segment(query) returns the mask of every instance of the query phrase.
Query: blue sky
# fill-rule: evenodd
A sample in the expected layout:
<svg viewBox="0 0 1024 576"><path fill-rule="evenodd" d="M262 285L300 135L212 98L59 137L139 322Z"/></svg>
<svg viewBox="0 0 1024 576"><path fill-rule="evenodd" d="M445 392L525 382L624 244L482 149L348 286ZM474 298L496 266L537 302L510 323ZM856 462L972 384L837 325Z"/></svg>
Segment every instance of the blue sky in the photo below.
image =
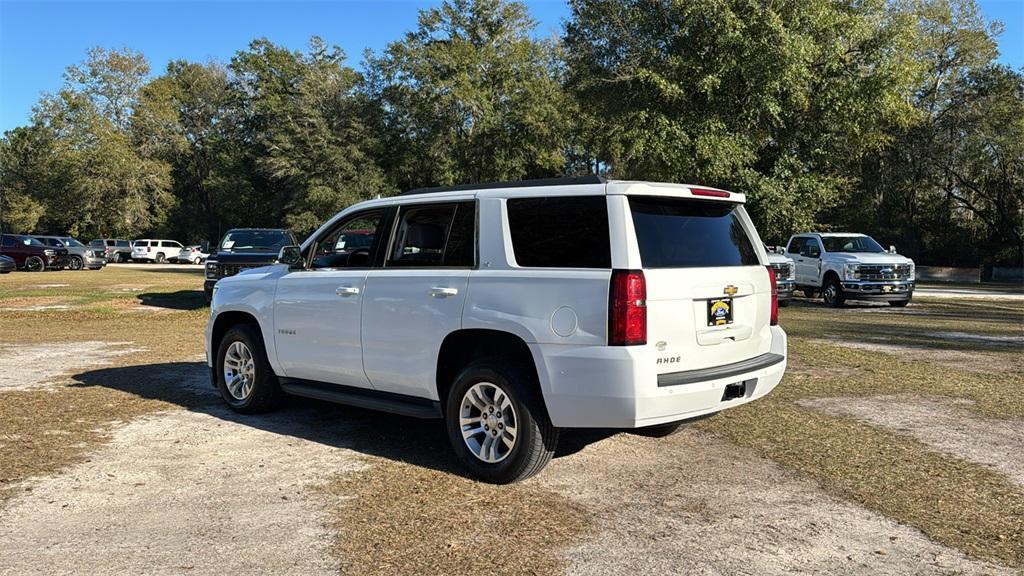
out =
<svg viewBox="0 0 1024 576"><path fill-rule="evenodd" d="M365 48L379 50L415 26L418 9L435 5L439 1L364 0L297 2L181 2L81 2L19 1L0 0L0 131L27 123L32 106L42 93L55 91L62 85L62 73L67 66L81 61L90 46L129 47L146 55L154 72L161 72L170 59L226 61L253 38L264 36L293 49L303 48L313 34L344 48L353 66L358 66ZM1018 68L1024 65L1024 0L978 0L986 18L1002 20L1007 27L1000 40L1001 61ZM538 34L556 34L569 11L564 0L536 0L527 2L534 18L539 21Z"/></svg>

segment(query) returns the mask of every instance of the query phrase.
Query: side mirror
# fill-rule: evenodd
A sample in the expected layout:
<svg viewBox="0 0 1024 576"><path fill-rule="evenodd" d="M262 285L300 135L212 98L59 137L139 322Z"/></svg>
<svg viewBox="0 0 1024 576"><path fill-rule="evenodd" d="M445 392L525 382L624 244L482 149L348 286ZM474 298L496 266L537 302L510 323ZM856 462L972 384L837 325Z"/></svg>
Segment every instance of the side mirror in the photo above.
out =
<svg viewBox="0 0 1024 576"><path fill-rule="evenodd" d="M201 242L200 247L200 251L205 254L209 254L210 252L209 253L210 246L209 241L205 240Z"/></svg>
<svg viewBox="0 0 1024 576"><path fill-rule="evenodd" d="M892 254L896 254L897 252L896 248L894 245L890 245L888 249L888 253Z"/></svg>
<svg viewBox="0 0 1024 576"><path fill-rule="evenodd" d="M280 264L286 264L290 267L293 267L299 264L302 260L301 247L293 245L291 246L285 246L280 249L277 260Z"/></svg>

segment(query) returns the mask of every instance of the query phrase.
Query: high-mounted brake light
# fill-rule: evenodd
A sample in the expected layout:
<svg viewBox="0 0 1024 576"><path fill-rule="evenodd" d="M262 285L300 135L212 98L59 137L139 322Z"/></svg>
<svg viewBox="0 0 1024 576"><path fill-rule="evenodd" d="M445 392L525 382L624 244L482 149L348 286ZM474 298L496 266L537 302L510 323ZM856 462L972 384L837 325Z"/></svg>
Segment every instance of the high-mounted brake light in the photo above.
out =
<svg viewBox="0 0 1024 576"><path fill-rule="evenodd" d="M726 191L714 190L698 188L691 188L690 191L692 195L697 196L715 197L722 198L730 198L730 193Z"/></svg>
<svg viewBox="0 0 1024 576"><path fill-rule="evenodd" d="M647 340L646 284L643 272L639 270L613 270L610 284L609 307L609 345L618 346L645 345Z"/></svg>
<svg viewBox="0 0 1024 576"><path fill-rule="evenodd" d="M768 272L771 289L770 298L770 325L778 325L778 301L776 275L773 267L769 265L766 268Z"/></svg>

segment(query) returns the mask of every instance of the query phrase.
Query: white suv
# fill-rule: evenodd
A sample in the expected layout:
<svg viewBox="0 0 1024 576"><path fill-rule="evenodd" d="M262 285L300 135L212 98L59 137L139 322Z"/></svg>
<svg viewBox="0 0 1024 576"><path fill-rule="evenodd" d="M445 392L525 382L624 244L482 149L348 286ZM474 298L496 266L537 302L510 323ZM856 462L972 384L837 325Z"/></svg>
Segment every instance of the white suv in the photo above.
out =
<svg viewBox="0 0 1024 576"><path fill-rule="evenodd" d="M171 240L140 239L132 242L132 250L131 259L137 261L151 261L159 263L163 263L169 260L177 260L183 247L179 242Z"/></svg>
<svg viewBox="0 0 1024 576"><path fill-rule="evenodd" d="M421 190L353 205L331 219L299 246L282 248L278 264L244 271L216 283L205 337L210 376L229 406L244 414L270 409L286 392L416 417L444 419L455 454L477 478L500 483L516 481L538 472L553 456L559 427L636 428L649 435L668 435L684 422L763 397L779 383L786 365L786 334L777 324L776 280L761 242L742 205L744 195L706 188L586 177Z"/></svg>

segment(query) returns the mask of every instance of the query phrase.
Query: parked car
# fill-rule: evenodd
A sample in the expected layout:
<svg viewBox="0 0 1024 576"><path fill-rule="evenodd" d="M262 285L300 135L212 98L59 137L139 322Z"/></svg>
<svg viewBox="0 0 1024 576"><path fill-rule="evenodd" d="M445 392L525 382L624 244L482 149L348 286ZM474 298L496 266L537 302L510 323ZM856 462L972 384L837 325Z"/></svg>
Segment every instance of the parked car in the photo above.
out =
<svg viewBox="0 0 1024 576"><path fill-rule="evenodd" d="M171 260L177 260L183 246L177 241L162 239L140 239L132 242L132 253L131 257L133 261L165 263Z"/></svg>
<svg viewBox="0 0 1024 576"><path fill-rule="evenodd" d="M84 269L97 270L103 268L106 264L105 251L87 246L71 237L63 236L32 236L48 246L56 248L65 248L69 251L67 267L72 270L80 270Z"/></svg>
<svg viewBox="0 0 1024 576"><path fill-rule="evenodd" d="M554 454L560 428L636 429L643 434L664 437L688 421L761 398L778 384L786 367L787 336L778 324L775 274L744 206L745 195L715 189L587 177L420 190L352 205L325 223L300 246L282 247L276 264L248 270L217 281L204 340L212 380L231 409L249 414L272 409L286 392L416 417L443 419L455 454L473 476L496 484L517 481L540 471ZM372 231L367 247L338 250L338 239L354 231Z"/></svg>
<svg viewBox="0 0 1024 576"><path fill-rule="evenodd" d="M905 307L911 300L915 285L915 265L912 260L896 253L895 247L886 250L869 236L853 233L806 233L792 236L787 247L787 255L796 262L796 285L810 298L820 293L828 306L842 307L846 300L883 300L895 307Z"/></svg>
<svg viewBox="0 0 1024 576"><path fill-rule="evenodd" d="M204 252L201 245L190 245L182 248L177 256L177 262L186 262L196 264L201 264L208 258L209 254Z"/></svg>
<svg viewBox="0 0 1024 576"><path fill-rule="evenodd" d="M68 252L66 248L49 247L32 237L23 235L4 234L1 241L3 254L14 260L18 268L28 271L36 272L48 269L60 269L66 266L68 261Z"/></svg>
<svg viewBox="0 0 1024 576"><path fill-rule="evenodd" d="M0 274L6 274L14 271L17 267L14 259L7 256L0 254Z"/></svg>
<svg viewBox="0 0 1024 576"><path fill-rule="evenodd" d="M232 276L243 270L265 266L276 262L280 249L285 246L298 244L295 236L289 230L278 229L239 228L228 231L206 260L204 289L208 301L210 300L214 286L219 279Z"/></svg>
<svg viewBox="0 0 1024 576"><path fill-rule="evenodd" d="M795 264L792 259L784 255L785 251L784 247L772 246L773 247L765 246L769 262L775 272L777 291L777 297L779 306L786 306L792 298L795 284Z"/></svg>
<svg viewBox="0 0 1024 576"><path fill-rule="evenodd" d="M95 249L103 249L107 261L113 263L126 262L131 259L132 249L131 243L125 239L113 239L106 238L102 239L95 239L90 241L89 246Z"/></svg>

